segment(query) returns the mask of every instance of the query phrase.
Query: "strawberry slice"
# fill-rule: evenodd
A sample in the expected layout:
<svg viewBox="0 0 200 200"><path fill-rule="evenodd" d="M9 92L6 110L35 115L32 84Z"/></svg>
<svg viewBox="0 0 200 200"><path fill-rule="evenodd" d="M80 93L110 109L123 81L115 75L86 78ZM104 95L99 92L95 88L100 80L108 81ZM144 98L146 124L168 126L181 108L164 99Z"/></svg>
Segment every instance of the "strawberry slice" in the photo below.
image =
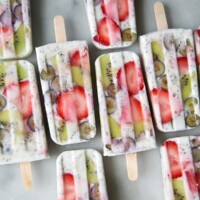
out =
<svg viewBox="0 0 200 200"><path fill-rule="evenodd" d="M81 61L80 54L79 50L78 50L74 52L70 52L69 54L70 64L72 66L80 66L81 65Z"/></svg>
<svg viewBox="0 0 200 200"><path fill-rule="evenodd" d="M132 116L131 109L129 101L129 98L124 98L122 106L121 116L120 118L120 122L123 124L132 123L132 118L131 114Z"/></svg>
<svg viewBox="0 0 200 200"><path fill-rule="evenodd" d="M22 81L24 82L19 82L19 86L17 84L13 83L9 85L5 88L3 92L4 96L8 97L9 95L9 101L15 105L20 111L22 114L24 119L25 119L32 115L32 99L30 91L30 85L29 81ZM19 87L19 89L17 88Z"/></svg>
<svg viewBox="0 0 200 200"><path fill-rule="evenodd" d="M196 33L199 38L200 36L200 29L198 29L194 32Z"/></svg>
<svg viewBox="0 0 200 200"><path fill-rule="evenodd" d="M57 112L60 117L67 121L73 121L77 118L78 120L82 120L82 119L87 117L88 115L87 105L84 88L80 86L76 86L72 91L67 91L63 92L58 96L57 101Z"/></svg>
<svg viewBox="0 0 200 200"><path fill-rule="evenodd" d="M106 46L109 46L111 43L111 39L109 38L113 37L112 39L112 43L114 43L118 41L120 41L121 37L120 28L116 22L111 19L105 17L99 21L97 25L97 29L98 35L95 35L93 39L94 39L94 41L98 42Z"/></svg>
<svg viewBox="0 0 200 200"><path fill-rule="evenodd" d="M189 187L191 191L195 193L196 192L198 191L196 180L195 174L193 170L189 170L191 171L186 171L185 173L187 178Z"/></svg>
<svg viewBox="0 0 200 200"><path fill-rule="evenodd" d="M137 69L135 63L136 62L131 61L127 63L124 66L126 77L127 85L129 94L131 95L135 95L136 94L141 90L143 90L144 86L144 82L142 72L140 68ZM118 72L117 77L118 79L118 83L121 88L125 87L125 81L123 77L124 77L122 73L122 69L121 68Z"/></svg>
<svg viewBox="0 0 200 200"><path fill-rule="evenodd" d="M128 0L117 0L118 10L119 16L119 20L122 21L126 20L128 18L129 14L129 9Z"/></svg>
<svg viewBox="0 0 200 200"><path fill-rule="evenodd" d="M187 74L189 69L188 68L188 60L186 56L184 57L178 57L177 60L178 67L180 76L182 76L186 74Z"/></svg>
<svg viewBox="0 0 200 200"><path fill-rule="evenodd" d="M165 146L167 150L168 156L171 172L172 179L175 179L182 176L181 166L180 163L180 159L178 150L178 146L176 142L172 141L166 141L165 144Z"/></svg>
<svg viewBox="0 0 200 200"><path fill-rule="evenodd" d="M196 172L195 174L197 182L198 190L200 194L200 172Z"/></svg>
<svg viewBox="0 0 200 200"><path fill-rule="evenodd" d="M133 122L135 123L139 122L144 121L144 119L142 111L142 107L140 101L133 97L130 98L131 106L132 114Z"/></svg>
<svg viewBox="0 0 200 200"><path fill-rule="evenodd" d="M76 200L75 182L74 179L73 175L69 173L67 173L63 175L64 191L64 200Z"/></svg>

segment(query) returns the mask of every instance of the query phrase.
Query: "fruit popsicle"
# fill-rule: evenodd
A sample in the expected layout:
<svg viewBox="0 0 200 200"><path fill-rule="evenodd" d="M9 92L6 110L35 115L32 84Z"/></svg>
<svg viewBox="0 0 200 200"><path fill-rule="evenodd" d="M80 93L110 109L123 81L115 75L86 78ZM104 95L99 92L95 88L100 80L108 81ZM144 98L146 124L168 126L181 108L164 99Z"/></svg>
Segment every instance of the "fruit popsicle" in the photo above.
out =
<svg viewBox="0 0 200 200"><path fill-rule="evenodd" d="M111 156L136 152L150 149L156 147L154 130L151 117L142 71L139 58L136 54L126 51L122 52L118 52L101 55L95 62L98 94L101 128L104 152L104 156Z"/></svg>
<svg viewBox="0 0 200 200"><path fill-rule="evenodd" d="M63 153L58 157L57 162L57 182L58 196L58 200L70 200L74 199L85 200L108 200L106 185L106 180L105 180L103 163L101 154L95 150L90 149L88 150L84 150L68 151Z"/></svg>
<svg viewBox="0 0 200 200"><path fill-rule="evenodd" d="M200 200L200 136L191 136L189 137L184 137L168 139L164 143L161 147L161 154L162 168L164 187L164 194L166 200L172 199L179 200L177 199L194 200Z"/></svg>
<svg viewBox="0 0 200 200"><path fill-rule="evenodd" d="M134 0L85 0L86 9L88 18L89 25L93 43L97 48L102 49L109 49L114 48L127 47L131 45L135 41L137 37L135 14Z"/></svg>
<svg viewBox="0 0 200 200"><path fill-rule="evenodd" d="M95 122L92 96L92 88L90 74L90 68L88 48L86 41L71 41L60 43L50 44L37 48L36 49L39 70L44 98L45 105L51 136L54 142L62 145L83 142L87 141L95 136L96 131L95 128Z"/></svg>
<svg viewBox="0 0 200 200"><path fill-rule="evenodd" d="M24 162L39 160L47 158L47 148L44 125L43 124L42 116L37 86L34 68L32 64L24 60L18 61L9 61L0 63L0 165L13 163Z"/></svg>
<svg viewBox="0 0 200 200"><path fill-rule="evenodd" d="M30 4L29 0L0 0L0 59L2 60L7 59L5 60L12 59L17 59L26 57L30 55L32 51L32 40L31 25L30 8Z"/></svg>
<svg viewBox="0 0 200 200"><path fill-rule="evenodd" d="M157 26L161 25L160 31L152 33L150 33L140 37L140 48L142 53L147 80L156 124L158 129L163 132L167 132L190 129L198 125L199 123L199 100L197 76L197 69L195 59L194 47L192 30L178 29L167 29L167 24L164 11L164 6L160 3L156 3L154 8L162 9L157 12L158 16L161 16L164 22L165 22L162 29L162 21L157 17Z"/></svg>

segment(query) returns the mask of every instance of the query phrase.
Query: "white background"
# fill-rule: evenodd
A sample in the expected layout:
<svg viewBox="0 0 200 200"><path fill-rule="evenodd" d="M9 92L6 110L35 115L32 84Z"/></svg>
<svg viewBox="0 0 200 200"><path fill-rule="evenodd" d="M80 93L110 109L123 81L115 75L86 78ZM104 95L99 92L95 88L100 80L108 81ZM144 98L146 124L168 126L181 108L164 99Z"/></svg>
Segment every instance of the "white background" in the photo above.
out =
<svg viewBox="0 0 200 200"><path fill-rule="evenodd" d="M92 78L93 86L97 128L98 132L96 137L91 141L84 144L64 146L59 146L52 142L50 138L48 128L46 128L49 148L50 159L32 163L32 169L34 185L32 191L26 191L22 189L20 170L19 164L8 165L0 166L0 200L55 200L57 196L56 191L56 159L59 154L66 150L88 148L93 148L99 150L102 154L102 149L99 125L98 108L95 79L94 62L99 55L105 52L96 49L92 44L90 36L84 4L84 0L31 0L33 36L33 45L36 47L50 43L55 42L53 20L54 16L59 14L64 16L67 28L68 40L87 40L89 45L92 74ZM111 200L164 200L163 194L160 161L159 149L155 149L147 152L138 153L139 179L135 182L130 182L127 177L125 157L123 156L108 158L104 157L104 162L109 198ZM194 29L200 25L200 0L164 0L169 28L189 28ZM151 0L135 0L136 12L136 18L138 30L138 34L142 35L156 30L156 26L153 8L153 4L157 1ZM196 130L165 134L156 131L158 148L166 138L192 134L199 135L199 128L194 129ZM37 63L34 50L31 56L26 58L34 64L37 72ZM128 49L140 54L137 41L133 46ZM46 124L46 118L44 113L44 120ZM39 77L37 73L37 79Z"/></svg>

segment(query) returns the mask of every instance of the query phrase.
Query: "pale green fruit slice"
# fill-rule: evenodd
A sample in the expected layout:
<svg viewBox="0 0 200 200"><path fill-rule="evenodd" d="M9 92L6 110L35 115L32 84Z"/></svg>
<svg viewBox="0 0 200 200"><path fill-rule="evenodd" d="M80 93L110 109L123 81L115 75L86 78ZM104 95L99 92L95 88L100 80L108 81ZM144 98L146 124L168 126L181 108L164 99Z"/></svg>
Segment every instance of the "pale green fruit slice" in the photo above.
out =
<svg viewBox="0 0 200 200"><path fill-rule="evenodd" d="M72 77L73 81L76 85L80 85L80 86L84 87L84 81L82 71L80 67L81 66L72 66L71 69Z"/></svg>
<svg viewBox="0 0 200 200"><path fill-rule="evenodd" d="M184 184L182 180L174 180L172 181L174 193L175 199L176 200L186 200L186 197L184 188Z"/></svg>
<svg viewBox="0 0 200 200"><path fill-rule="evenodd" d="M151 44L153 54L157 59L155 60L160 60L160 61L164 62L164 56L163 52L162 45L159 41L153 41Z"/></svg>
<svg viewBox="0 0 200 200"><path fill-rule="evenodd" d="M181 85L181 89L183 101L185 101L190 96L192 92L191 79L190 74L188 74L184 75L183 77L181 77L180 81Z"/></svg>
<svg viewBox="0 0 200 200"><path fill-rule="evenodd" d="M86 162L87 170L87 174L88 182L89 184L93 183L94 184L98 183L98 179L96 171L94 162L92 160L88 160L86 161L87 163Z"/></svg>
<svg viewBox="0 0 200 200"><path fill-rule="evenodd" d="M19 80L23 80L28 78L28 73L26 69L18 62L17 63L17 69Z"/></svg>
<svg viewBox="0 0 200 200"><path fill-rule="evenodd" d="M120 126L112 116L108 116L109 123L111 136L113 138L121 138L122 136L121 131L121 127Z"/></svg>
<svg viewBox="0 0 200 200"><path fill-rule="evenodd" d="M67 126L65 121L64 120L60 120L58 124L59 128L58 127L59 137L61 142L66 142L68 139Z"/></svg>

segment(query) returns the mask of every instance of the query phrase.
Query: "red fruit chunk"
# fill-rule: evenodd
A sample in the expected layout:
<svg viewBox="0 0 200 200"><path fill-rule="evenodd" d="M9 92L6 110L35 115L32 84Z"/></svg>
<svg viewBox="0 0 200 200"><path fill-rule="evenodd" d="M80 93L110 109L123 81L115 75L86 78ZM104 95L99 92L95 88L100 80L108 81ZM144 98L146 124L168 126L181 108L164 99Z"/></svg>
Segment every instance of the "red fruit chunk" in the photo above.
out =
<svg viewBox="0 0 200 200"><path fill-rule="evenodd" d="M118 7L119 19L121 21L123 21L127 19L129 15L129 9L128 0L117 0Z"/></svg>
<svg viewBox="0 0 200 200"><path fill-rule="evenodd" d="M187 178L189 187L192 192L197 192L198 190L197 186L196 181L195 173L191 170L190 171L186 171L185 173Z"/></svg>
<svg viewBox="0 0 200 200"><path fill-rule="evenodd" d="M195 31L197 34L199 38L200 36L200 29L199 29Z"/></svg>
<svg viewBox="0 0 200 200"><path fill-rule="evenodd" d="M126 63L124 67L126 76L126 80L122 77L124 77L122 73L122 69L119 70L117 75L118 81L118 83L121 88L125 86L125 80L127 82L128 91L130 95L134 95L138 93L141 89L142 91L144 87L144 82L142 73L141 69L137 69L135 65L135 62L131 61L131 62Z"/></svg>
<svg viewBox="0 0 200 200"><path fill-rule="evenodd" d="M81 64L80 56L80 52L78 50L72 53L71 52L69 56L70 60L70 65L73 66L80 66Z"/></svg>
<svg viewBox="0 0 200 200"><path fill-rule="evenodd" d="M197 172L195 173L196 177L197 183L199 194L200 192L200 172Z"/></svg>
<svg viewBox="0 0 200 200"><path fill-rule="evenodd" d="M117 42L120 38L121 37L120 28L116 22L111 19L104 17L105 18L101 19L97 25L97 29L98 35L94 36L94 38L93 38L95 41L100 43L106 46L109 46L111 44L111 40L110 37L112 36L115 38L112 38L112 42Z"/></svg>
<svg viewBox="0 0 200 200"><path fill-rule="evenodd" d="M176 142L172 141L167 141L166 140L165 145L167 149L168 156L171 172L172 179L175 179L182 176L182 174L180 162L180 158L178 150L178 146Z"/></svg>
<svg viewBox="0 0 200 200"><path fill-rule="evenodd" d="M188 73L188 61L187 57L179 57L178 56L177 61L179 72L179 74L182 76Z"/></svg>
<svg viewBox="0 0 200 200"><path fill-rule="evenodd" d="M57 112L60 117L67 121L73 121L77 118L78 120L82 120L82 119L87 117L88 115L87 105L84 88L80 87L81 86L77 86L71 91L67 91L63 92L58 96L57 103Z"/></svg>
<svg viewBox="0 0 200 200"><path fill-rule="evenodd" d="M76 200L76 197L75 184L74 178L72 174L66 173L68 174L64 174L63 176L64 190L64 200Z"/></svg>
<svg viewBox="0 0 200 200"><path fill-rule="evenodd" d="M135 123L139 122L144 121L144 119L142 111L142 107L140 101L136 99L133 97L130 98L131 104L132 114L133 122Z"/></svg>
<svg viewBox="0 0 200 200"><path fill-rule="evenodd" d="M129 98L124 98L123 102L121 115L120 120L121 123L123 124L132 123L132 116L131 109L130 105Z"/></svg>

